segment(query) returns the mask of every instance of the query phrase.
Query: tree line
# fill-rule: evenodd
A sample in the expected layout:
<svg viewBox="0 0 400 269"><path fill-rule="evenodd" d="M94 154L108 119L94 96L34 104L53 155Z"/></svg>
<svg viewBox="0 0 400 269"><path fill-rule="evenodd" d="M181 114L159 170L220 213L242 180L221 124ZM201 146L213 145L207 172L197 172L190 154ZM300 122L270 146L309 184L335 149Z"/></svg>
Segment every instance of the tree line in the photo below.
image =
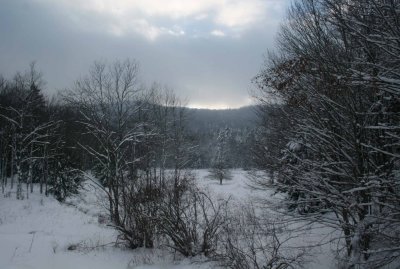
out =
<svg viewBox="0 0 400 269"><path fill-rule="evenodd" d="M295 216L313 222L321 222L339 231L343 243L342 256L344 268L378 268L399 259L400 232L399 228L400 220L400 71L400 2L396 0L298 0L289 8L288 16L278 35L277 50L268 55L263 69L254 80L260 90L259 99L267 110L261 112L265 136L259 142L257 158L271 174L271 181L257 180L261 186L272 186L288 194L287 205Z"/></svg>
<svg viewBox="0 0 400 269"><path fill-rule="evenodd" d="M29 70L23 73L17 73L10 81L0 76L0 174L3 194L8 184L12 190L16 190L16 198L22 199L33 191L33 183L39 183L40 193L53 194L62 201L69 192L76 192L80 179L78 170L81 166L81 157L74 149L73 139L78 136L75 132L78 128L75 122L79 116L70 107L61 105L54 100L46 100L41 91L43 81L40 73L36 70L35 65L31 64ZM26 190L21 189L24 183Z"/></svg>
<svg viewBox="0 0 400 269"><path fill-rule="evenodd" d="M136 142L133 148L138 153L144 150L141 146L147 143L153 147L146 147L148 151L153 150L153 156L141 157L141 161L131 164L131 170L139 169L152 160L152 166L172 169L177 167L177 160L171 155L178 154L170 142L174 140L171 128L177 129L175 134L190 150L183 154L186 161L180 161L179 168L210 168L219 153L216 151L220 130L229 130L223 141L230 150L224 153L224 166L228 168L251 167L251 157L247 146L253 135L252 125L242 129L235 125L240 124L231 114L237 111L217 112L220 123L225 123L222 127L213 123L214 112L186 109L170 90L165 90L156 84L147 89L137 83L138 75L138 65L132 61L114 63L109 66L104 63L95 63L86 78L74 82L73 88L51 98L44 95L43 90L45 83L34 63L24 72L17 72L12 79L0 78L0 153L0 173L3 193L7 184L13 189L16 185L18 199L29 196L29 192L21 189L22 183L26 183L32 192L34 183L39 183L41 193L54 193L61 201L70 193L76 190L82 178L79 174L79 170L87 170L93 167L100 141L94 140L94 125L88 125L89 118L99 124L106 124L112 134L115 132L114 128L130 129L133 125L142 127L142 136L147 138L142 141L139 135L135 135ZM114 92L110 92L112 87L117 87ZM118 92L120 87L125 87L122 92ZM163 148L162 154L156 152ZM150 133L156 128L155 134ZM146 141L151 137L153 141ZM201 124L204 128L198 129Z"/></svg>
<svg viewBox="0 0 400 269"><path fill-rule="evenodd" d="M118 231L117 243L133 249L166 246L173 251L187 257L202 256L231 268L254 268L268 262L270 268L287 268L290 263L300 262L302 255L297 253L284 254L277 236L285 226L272 220L264 221L259 220L252 206L232 207L229 199L218 199L203 188L198 187L194 176L189 169L199 148L188 128L188 111L171 92L155 84L147 89L138 84L139 66L134 59L109 63L95 61L87 75L75 81L74 85L57 98L47 99L42 94L43 82L33 63L27 72L17 74L11 79L0 79L0 124L1 181L4 195L24 199L29 197L36 187L45 195L52 194L62 202L67 196L78 192L83 181L88 179L104 192L107 214L106 223ZM217 130L213 161L216 178L229 167L227 150L234 136L230 127ZM67 248L73 250L79 250L79 243Z"/></svg>

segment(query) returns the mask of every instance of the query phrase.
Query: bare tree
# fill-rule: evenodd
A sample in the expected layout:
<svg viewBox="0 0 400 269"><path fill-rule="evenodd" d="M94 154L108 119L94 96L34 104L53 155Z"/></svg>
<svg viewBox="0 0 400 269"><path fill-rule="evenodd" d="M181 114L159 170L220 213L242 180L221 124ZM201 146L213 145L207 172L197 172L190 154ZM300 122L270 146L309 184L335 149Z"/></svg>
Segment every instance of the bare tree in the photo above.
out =
<svg viewBox="0 0 400 269"><path fill-rule="evenodd" d="M42 85L41 74L36 71L34 63L31 63L29 71L23 74L17 73L13 81L8 83L6 86L13 94L9 99L7 104L1 107L0 117L7 122L9 138L8 145L11 149L11 160L10 164L11 176L11 188L13 187L14 179L14 167L16 168L17 184L17 198L22 199L22 182L25 181L27 188L26 196L29 196L29 192L33 192L33 167L42 156L40 154L40 149L46 141L47 136L46 131L54 126L54 122L47 122L42 119L45 102L43 97L40 92L40 86Z"/></svg>
<svg viewBox="0 0 400 269"><path fill-rule="evenodd" d="M120 216L120 207L121 203L120 196L127 179L124 171L130 163L135 162L138 156L129 156L130 144L138 142L144 135L151 135L134 122L135 114L138 110L136 101L140 90L138 86L138 65L135 61L127 60L123 62L117 61L110 65L98 62L93 65L88 76L76 81L75 86L65 97L67 102L78 109L83 117L81 122L86 129L87 133L96 143L79 145L95 160L97 175L103 185L109 200L109 209L111 218L117 226L122 225L123 217Z"/></svg>
<svg viewBox="0 0 400 269"><path fill-rule="evenodd" d="M230 134L229 128L219 131L217 139L217 143L216 147L215 154L210 171L209 178L219 180L221 186L223 181L224 180L228 180L232 178L228 165L227 156L228 158L228 141Z"/></svg>
<svg viewBox="0 0 400 269"><path fill-rule="evenodd" d="M168 185L160 209L159 224L160 233L164 235L169 239L168 246L187 257L194 256L202 254L212 259L217 252L220 244L219 239L223 231L223 227L228 220L227 213L229 200L219 201L213 199L210 194L198 188L193 181L190 174L184 174L181 179L181 183L178 187L172 182Z"/></svg>
<svg viewBox="0 0 400 269"><path fill-rule="evenodd" d="M328 225L333 225L342 232L349 268L356 265L376 267L396 260L396 246L398 230L393 227L398 221L398 197L394 190L398 190L399 150L398 71L400 67L395 55L398 50L398 1L355 1L304 0L295 2L290 11L288 23L281 29L279 41L280 54L271 57L267 67L258 78L262 91L277 95L285 104L295 108L290 115L294 119L293 132L286 133L290 141L285 148L278 177L278 187L290 195L289 206L311 221L322 221ZM320 216L331 211L334 217Z"/></svg>
<svg viewBox="0 0 400 269"><path fill-rule="evenodd" d="M246 204L242 204L237 207L230 210L227 216L227 220L224 225L219 238L221 247L216 256L225 267L239 269L251 269L268 268L272 269L293 268L299 268L303 266L306 260L308 248L303 246L295 246L294 242L300 238L301 232L293 230L288 222L283 218L276 216L270 212L267 214L260 213L258 209L251 203Z"/></svg>

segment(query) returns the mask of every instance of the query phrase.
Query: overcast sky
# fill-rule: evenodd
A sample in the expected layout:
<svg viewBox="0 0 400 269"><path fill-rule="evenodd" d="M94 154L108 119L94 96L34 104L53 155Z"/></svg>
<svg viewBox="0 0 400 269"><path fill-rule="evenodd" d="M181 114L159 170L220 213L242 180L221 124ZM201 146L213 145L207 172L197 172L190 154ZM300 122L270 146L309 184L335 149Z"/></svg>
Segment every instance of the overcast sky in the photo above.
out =
<svg viewBox="0 0 400 269"><path fill-rule="evenodd" d="M179 97L188 100L189 106L214 108L239 107L250 103L251 78L257 74L263 62L263 56L268 49L273 49L276 32L283 18L289 1L284 0L85 0L0 0L0 73L9 78L15 71L26 69L31 61L36 61L38 69L43 73L47 92L55 92L71 86L74 80L87 73L89 67L95 60L136 59L140 64L140 76L143 83L149 85L153 82L157 82L174 90Z"/></svg>

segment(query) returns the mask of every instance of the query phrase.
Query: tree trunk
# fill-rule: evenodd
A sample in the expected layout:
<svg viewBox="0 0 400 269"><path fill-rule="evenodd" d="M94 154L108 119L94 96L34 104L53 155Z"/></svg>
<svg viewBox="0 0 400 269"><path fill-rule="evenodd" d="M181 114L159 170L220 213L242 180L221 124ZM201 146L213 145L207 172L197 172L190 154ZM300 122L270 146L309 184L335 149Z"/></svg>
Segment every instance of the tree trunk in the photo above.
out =
<svg viewBox="0 0 400 269"><path fill-rule="evenodd" d="M48 196L48 160L46 157L45 164L45 174L44 172L45 180L45 195Z"/></svg>
<svg viewBox="0 0 400 269"><path fill-rule="evenodd" d="M17 160L17 189L16 195L17 199L22 199L22 193L21 176L21 169L20 165ZM18 156L16 159L18 160Z"/></svg>
<svg viewBox="0 0 400 269"><path fill-rule="evenodd" d="M2 183L2 193L4 193L5 184L4 181L4 172L3 174L4 168L4 160L3 156L7 156L6 155L3 144L3 140L0 136L0 179Z"/></svg>
<svg viewBox="0 0 400 269"><path fill-rule="evenodd" d="M33 151L33 146L31 145L30 155L31 159L29 165L29 178L30 192L33 193L33 161L32 157Z"/></svg>
<svg viewBox="0 0 400 269"><path fill-rule="evenodd" d="M15 154L15 146L14 137L13 140L13 144L11 150L11 160L10 169L11 185L11 189L13 189L14 185L14 170Z"/></svg>

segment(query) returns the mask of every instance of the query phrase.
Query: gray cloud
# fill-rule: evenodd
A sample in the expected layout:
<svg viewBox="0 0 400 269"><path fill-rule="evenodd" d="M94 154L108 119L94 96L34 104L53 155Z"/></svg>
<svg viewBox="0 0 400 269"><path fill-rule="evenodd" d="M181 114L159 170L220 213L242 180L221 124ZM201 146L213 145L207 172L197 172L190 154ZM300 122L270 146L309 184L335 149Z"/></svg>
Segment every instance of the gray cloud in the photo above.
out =
<svg viewBox="0 0 400 269"><path fill-rule="evenodd" d="M121 12L112 9L112 0L90 1L63 1L35 0L3 0L0 10L0 73L10 77L16 70L24 70L31 61L35 60L47 83L47 91L54 92L71 86L74 80L85 73L94 60L103 59L108 60L134 58L140 62L142 81L148 85L154 81L170 86L182 99L188 99L190 105L205 107L236 107L249 103L248 91L251 86L250 81L260 68L263 60L262 55L273 46L273 39L279 22L283 16L287 2L278 0L223 1L227 6L213 5L214 1L203 0L203 4L177 6L178 0L172 1L177 7L158 8L152 13L151 6L146 6L146 1L137 1L139 6L128 4L135 1L117 0L117 9L127 5L127 12ZM242 3L252 3L257 7L266 9L257 12L252 10L253 6ZM148 1L155 6L159 0ZM240 8L247 8L247 11L241 13ZM100 2L104 3L102 7L96 5ZM252 14L257 18L246 18ZM245 5L236 8L237 3ZM83 2L87 5L78 5Z"/></svg>

